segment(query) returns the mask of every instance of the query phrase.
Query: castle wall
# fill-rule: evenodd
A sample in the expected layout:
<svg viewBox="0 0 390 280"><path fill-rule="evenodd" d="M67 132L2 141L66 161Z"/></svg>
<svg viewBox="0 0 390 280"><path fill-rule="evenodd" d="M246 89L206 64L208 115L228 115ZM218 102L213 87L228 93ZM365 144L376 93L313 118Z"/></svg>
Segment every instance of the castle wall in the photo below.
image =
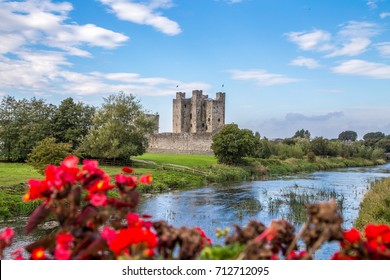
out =
<svg viewBox="0 0 390 280"><path fill-rule="evenodd" d="M172 153L193 154L213 154L211 149L212 139L212 133L161 133L153 135L149 138L149 145L148 152Z"/></svg>
<svg viewBox="0 0 390 280"><path fill-rule="evenodd" d="M215 99L208 98L208 95L203 95L202 90L193 90L191 98L186 98L185 92L176 92L176 99L173 99L173 133L169 133L155 134L150 137L148 151L153 152L180 153L201 153L212 154L211 146L212 142L212 135L222 128L225 122L225 93L218 92Z"/></svg>

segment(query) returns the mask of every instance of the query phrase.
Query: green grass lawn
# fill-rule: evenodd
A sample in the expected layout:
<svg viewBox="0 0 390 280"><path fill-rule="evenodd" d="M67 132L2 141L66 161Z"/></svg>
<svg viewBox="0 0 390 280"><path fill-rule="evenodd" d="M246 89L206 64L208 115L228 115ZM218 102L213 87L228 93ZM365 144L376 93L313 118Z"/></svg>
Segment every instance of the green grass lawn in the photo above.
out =
<svg viewBox="0 0 390 280"><path fill-rule="evenodd" d="M181 165L196 168L207 168L212 165L217 163L217 159L212 155L208 155L186 154L170 154L150 153L146 153L142 155L133 158L142 160L153 161L159 163L167 163Z"/></svg>
<svg viewBox="0 0 390 280"><path fill-rule="evenodd" d="M29 179L36 178L41 178L44 176L38 172L31 166L24 163L4 163L0 162L0 186L9 186L27 182Z"/></svg>
<svg viewBox="0 0 390 280"><path fill-rule="evenodd" d="M361 230L368 224L385 224L390 225L390 177L380 181L373 182L370 189L366 194L361 204L359 213L358 217L355 222L356 227Z"/></svg>

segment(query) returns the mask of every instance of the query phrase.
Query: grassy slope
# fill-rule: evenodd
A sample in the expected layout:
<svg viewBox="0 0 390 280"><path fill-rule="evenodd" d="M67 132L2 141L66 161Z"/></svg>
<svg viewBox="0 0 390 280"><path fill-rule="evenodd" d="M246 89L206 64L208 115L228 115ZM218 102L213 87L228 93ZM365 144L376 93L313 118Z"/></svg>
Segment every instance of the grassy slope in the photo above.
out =
<svg viewBox="0 0 390 280"><path fill-rule="evenodd" d="M187 166L197 168L195 167L202 168L218 163L216 159L213 155L198 155L194 154L190 155L182 154L168 154L150 153L146 153L141 156L134 157L135 159L139 159L157 162L162 164L167 163Z"/></svg>
<svg viewBox="0 0 390 280"><path fill-rule="evenodd" d="M0 186L9 186L21 183L26 182L31 178L42 178L43 176L37 172L34 168L29 165L22 163L4 163L0 162Z"/></svg>
<svg viewBox="0 0 390 280"><path fill-rule="evenodd" d="M374 182L369 190L366 194L361 205L358 217L354 225L359 229L363 229L366 225L370 223L377 224L386 224L390 225L390 178L380 181Z"/></svg>

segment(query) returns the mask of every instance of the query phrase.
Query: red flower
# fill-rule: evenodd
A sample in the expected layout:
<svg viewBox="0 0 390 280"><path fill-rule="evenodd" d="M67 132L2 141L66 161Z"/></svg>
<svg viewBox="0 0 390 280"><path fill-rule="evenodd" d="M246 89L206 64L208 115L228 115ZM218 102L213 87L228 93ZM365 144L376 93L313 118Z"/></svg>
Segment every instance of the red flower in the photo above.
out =
<svg viewBox="0 0 390 280"><path fill-rule="evenodd" d="M115 237L109 244L110 249L116 254L120 254L122 250L126 249L129 245L138 244L142 243L148 246L148 248L155 248L157 245L157 236L151 231L147 229L138 227L132 227L134 228L121 229Z"/></svg>
<svg viewBox="0 0 390 280"><path fill-rule="evenodd" d="M121 174L117 174L115 177L115 179L116 183L120 185L124 185L130 187L134 187L136 186L137 178L134 176L128 176Z"/></svg>
<svg viewBox="0 0 390 280"><path fill-rule="evenodd" d="M97 207L101 206L105 206L107 203L107 198L105 194L102 194L98 193L96 194L92 194L91 197L90 203L95 206Z"/></svg>
<svg viewBox="0 0 390 280"><path fill-rule="evenodd" d="M365 235L368 240L377 239L382 235L385 233L390 231L390 227L386 225L383 224L379 225L374 225L370 224L366 226L365 231Z"/></svg>
<svg viewBox="0 0 390 280"><path fill-rule="evenodd" d="M61 181L61 176L63 172L61 168L53 165L48 165L44 172L45 172L46 175L45 180L47 185L50 189L52 188L56 188L57 190L61 190L63 186L64 185L62 179Z"/></svg>
<svg viewBox="0 0 390 280"><path fill-rule="evenodd" d="M289 260L298 260L302 259L306 256L307 252L307 251L304 250L299 252L298 253L294 251L290 252L290 253L287 258Z"/></svg>
<svg viewBox="0 0 390 280"><path fill-rule="evenodd" d="M36 180L32 179L28 181L29 189L28 193L26 193L23 197L23 201L25 201L25 202L45 197L48 198L52 192L51 193L50 189L45 180Z"/></svg>
<svg viewBox="0 0 390 280"><path fill-rule="evenodd" d="M151 175L149 174L145 175L144 175L139 178L139 182L142 184L148 184L152 183L153 180Z"/></svg>
<svg viewBox="0 0 390 280"><path fill-rule="evenodd" d="M382 242L390 245L390 231L386 231L388 232L383 233L382 238Z"/></svg>
<svg viewBox="0 0 390 280"><path fill-rule="evenodd" d="M106 191L115 188L115 186L111 185L110 184L110 177L108 174L104 174L102 178L102 180L94 180L90 185L89 183L88 191L91 193Z"/></svg>
<svg viewBox="0 0 390 280"><path fill-rule="evenodd" d="M116 175L115 176L115 182L118 184L125 184L126 182L126 180L127 176L122 174L118 174Z"/></svg>
<svg viewBox="0 0 390 280"><path fill-rule="evenodd" d="M11 244L14 234L14 230L11 228L7 227L4 231L0 233L0 239L1 241L2 239L6 246L9 246Z"/></svg>
<svg viewBox="0 0 390 280"><path fill-rule="evenodd" d="M132 227L141 226L141 221L138 215L134 213L129 213L126 217L128 225L128 227Z"/></svg>
<svg viewBox="0 0 390 280"><path fill-rule="evenodd" d="M59 260L65 260L70 259L71 255L71 243L73 242L74 238L71 234L65 233L61 233L57 235L57 239L56 240L57 242L54 254L56 259Z"/></svg>
<svg viewBox="0 0 390 280"><path fill-rule="evenodd" d="M98 168L98 161L94 160L84 160L82 170L87 174L90 176L93 175L103 176L104 175L104 171Z"/></svg>
<svg viewBox="0 0 390 280"><path fill-rule="evenodd" d="M47 259L45 253L45 249L43 247L39 247L37 248L32 251L31 258L34 260L43 260Z"/></svg>
<svg viewBox="0 0 390 280"><path fill-rule="evenodd" d="M199 227L195 227L197 228L193 228L201 234L202 238L206 240L207 241L207 245L211 245L212 243L211 239L208 237L206 235L203 230ZM204 244L201 244L201 246L204 246Z"/></svg>
<svg viewBox="0 0 390 280"><path fill-rule="evenodd" d="M128 174L133 173L133 169L129 167L123 167L122 170L122 172L126 173L130 173Z"/></svg>
<svg viewBox="0 0 390 280"><path fill-rule="evenodd" d="M11 252L12 259L15 260L24 260L22 253L22 248L17 248L17 249Z"/></svg>
<svg viewBox="0 0 390 280"><path fill-rule="evenodd" d="M79 159L75 156L71 156L73 155L66 157L62 163L61 164L61 165L66 167L68 168L72 168L77 167L77 165L79 161Z"/></svg>
<svg viewBox="0 0 390 280"><path fill-rule="evenodd" d="M360 232L355 228L353 228L348 231L345 231L343 234L344 241L346 241L352 244L357 243L361 241Z"/></svg>
<svg viewBox="0 0 390 280"><path fill-rule="evenodd" d="M257 242L259 242L264 239L268 242L272 240L278 236L278 230L277 226L273 224L273 221L270 226L259 235L255 240Z"/></svg>
<svg viewBox="0 0 390 280"><path fill-rule="evenodd" d="M117 234L115 230L110 227L107 226L103 228L101 234L102 238L104 238L107 242L108 243L109 243L115 238Z"/></svg>
<svg viewBox="0 0 390 280"><path fill-rule="evenodd" d="M69 260L71 256L71 250L67 248L60 247L56 247L54 255L57 260Z"/></svg>
<svg viewBox="0 0 390 280"><path fill-rule="evenodd" d="M60 244L62 246L69 246L69 243L73 241L74 239L74 238L71 234L65 233L61 233L57 235L57 240L56 238L57 244Z"/></svg>

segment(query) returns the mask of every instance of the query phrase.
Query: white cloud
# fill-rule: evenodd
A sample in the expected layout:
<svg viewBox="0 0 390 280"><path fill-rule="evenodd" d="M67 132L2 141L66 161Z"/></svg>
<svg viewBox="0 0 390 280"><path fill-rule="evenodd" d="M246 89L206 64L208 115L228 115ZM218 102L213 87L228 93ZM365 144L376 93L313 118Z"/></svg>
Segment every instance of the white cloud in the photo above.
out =
<svg viewBox="0 0 390 280"><path fill-rule="evenodd" d="M256 82L258 85L263 86L269 86L281 84L286 84L300 81L301 80L295 78L291 78L281 74L273 74L261 69L254 69L250 70L231 70L227 71L231 74L231 78L235 80L247 80Z"/></svg>
<svg viewBox="0 0 390 280"><path fill-rule="evenodd" d="M332 69L333 72L340 74L352 75L361 76L378 79L390 79L390 65L379 63L375 63L362 60L348 60L333 68Z"/></svg>
<svg viewBox="0 0 390 280"><path fill-rule="evenodd" d="M380 53L383 57L390 57L390 42L382 42L384 43L380 43L376 45L377 48Z"/></svg>
<svg viewBox="0 0 390 280"><path fill-rule="evenodd" d="M314 59L303 57L301 56L296 58L289 63L289 65L297 66L306 67L310 69L320 68L318 67L322 66Z"/></svg>
<svg viewBox="0 0 390 280"><path fill-rule="evenodd" d="M315 30L311 32L291 32L287 34L288 40L298 45L299 48L306 51L318 51L327 53L324 57L351 56L357 56L367 51L372 42L370 38L371 38L377 35L381 32L381 28L376 23L361 21L350 21L340 26L340 29L335 36L325 30Z"/></svg>
<svg viewBox="0 0 390 280"><path fill-rule="evenodd" d="M334 48L329 43L331 39L331 35L329 32L321 30L316 30L312 32L291 32L286 34L289 40L290 41L298 45L299 48L303 50L326 51Z"/></svg>
<svg viewBox="0 0 390 280"><path fill-rule="evenodd" d="M151 96L174 95L177 90L176 86L179 85L181 91L190 91L194 89L200 89L207 90L211 89L211 85L200 82L187 82L169 79L162 77L143 77L136 73L106 73L98 72L82 73L66 70L70 64L66 59L64 53L56 52L41 51L32 53L26 52L20 52L17 59L8 58L4 56L0 56L0 92L14 92L18 90L35 94L58 93L75 96L96 95L101 95L123 91L142 96L146 95Z"/></svg>
<svg viewBox="0 0 390 280"><path fill-rule="evenodd" d="M341 48L337 49L330 53L325 56L326 57L347 56L356 56L360 54L365 52L370 44L371 44L371 40L370 40L366 38L351 38L349 41L344 44Z"/></svg>
<svg viewBox="0 0 390 280"><path fill-rule="evenodd" d="M375 23L363 21L350 21L345 24L341 25L341 28L337 34L336 38L339 42L338 47L330 53L326 55L326 57L347 56L356 56L366 52L372 41L369 39L379 34L381 30L377 24Z"/></svg>
<svg viewBox="0 0 390 280"><path fill-rule="evenodd" d="M139 95L173 95L177 90L176 86L180 84L180 90L191 90L195 88L207 90L211 88L208 84L200 82L187 82L172 80L162 77L143 77L136 73L100 73L96 72L82 73L72 70L72 65L68 59L70 55L85 57L92 56L87 47L91 46L111 49L119 46L128 40L128 36L88 23L83 25L76 23L69 23L68 13L73 9L71 4L65 2L57 3L47 0L31 0L10 2L0 1L0 92L5 93L9 92L14 94L18 92L28 93L42 96L55 93L74 96L93 95L102 95L122 91L130 92ZM172 0L153 0L144 8L148 11L171 7ZM157 22L164 19L155 12L150 20Z"/></svg>
<svg viewBox="0 0 390 280"><path fill-rule="evenodd" d="M173 1L161 0L156 0L152 1L149 5L144 3L137 3L131 0L98 0L102 3L110 7L111 12L115 14L119 19L132 22L139 24L149 25L162 32L168 35L176 35L182 32L181 31L179 24L171 20L166 17L160 15L160 13L156 11L157 9L170 7Z"/></svg>
<svg viewBox="0 0 390 280"><path fill-rule="evenodd" d="M0 49L0 53L11 53L27 46L43 45L60 49L66 51L71 55L86 56L90 56L88 51L80 49L83 45L94 46L106 48L114 48L119 46L123 43L128 40L127 36L92 24L80 25L76 23L70 24L65 22L68 18L68 13L74 8L68 3L54 3L48 0L28 0L20 2L8 2L0 1L0 38L3 39Z"/></svg>
<svg viewBox="0 0 390 280"><path fill-rule="evenodd" d="M371 9L376 9L378 7L377 2L376 0L371 0L366 2L367 6Z"/></svg>
<svg viewBox="0 0 390 280"><path fill-rule="evenodd" d="M390 16L390 12L384 12L380 14L380 18L384 19L385 18Z"/></svg>

